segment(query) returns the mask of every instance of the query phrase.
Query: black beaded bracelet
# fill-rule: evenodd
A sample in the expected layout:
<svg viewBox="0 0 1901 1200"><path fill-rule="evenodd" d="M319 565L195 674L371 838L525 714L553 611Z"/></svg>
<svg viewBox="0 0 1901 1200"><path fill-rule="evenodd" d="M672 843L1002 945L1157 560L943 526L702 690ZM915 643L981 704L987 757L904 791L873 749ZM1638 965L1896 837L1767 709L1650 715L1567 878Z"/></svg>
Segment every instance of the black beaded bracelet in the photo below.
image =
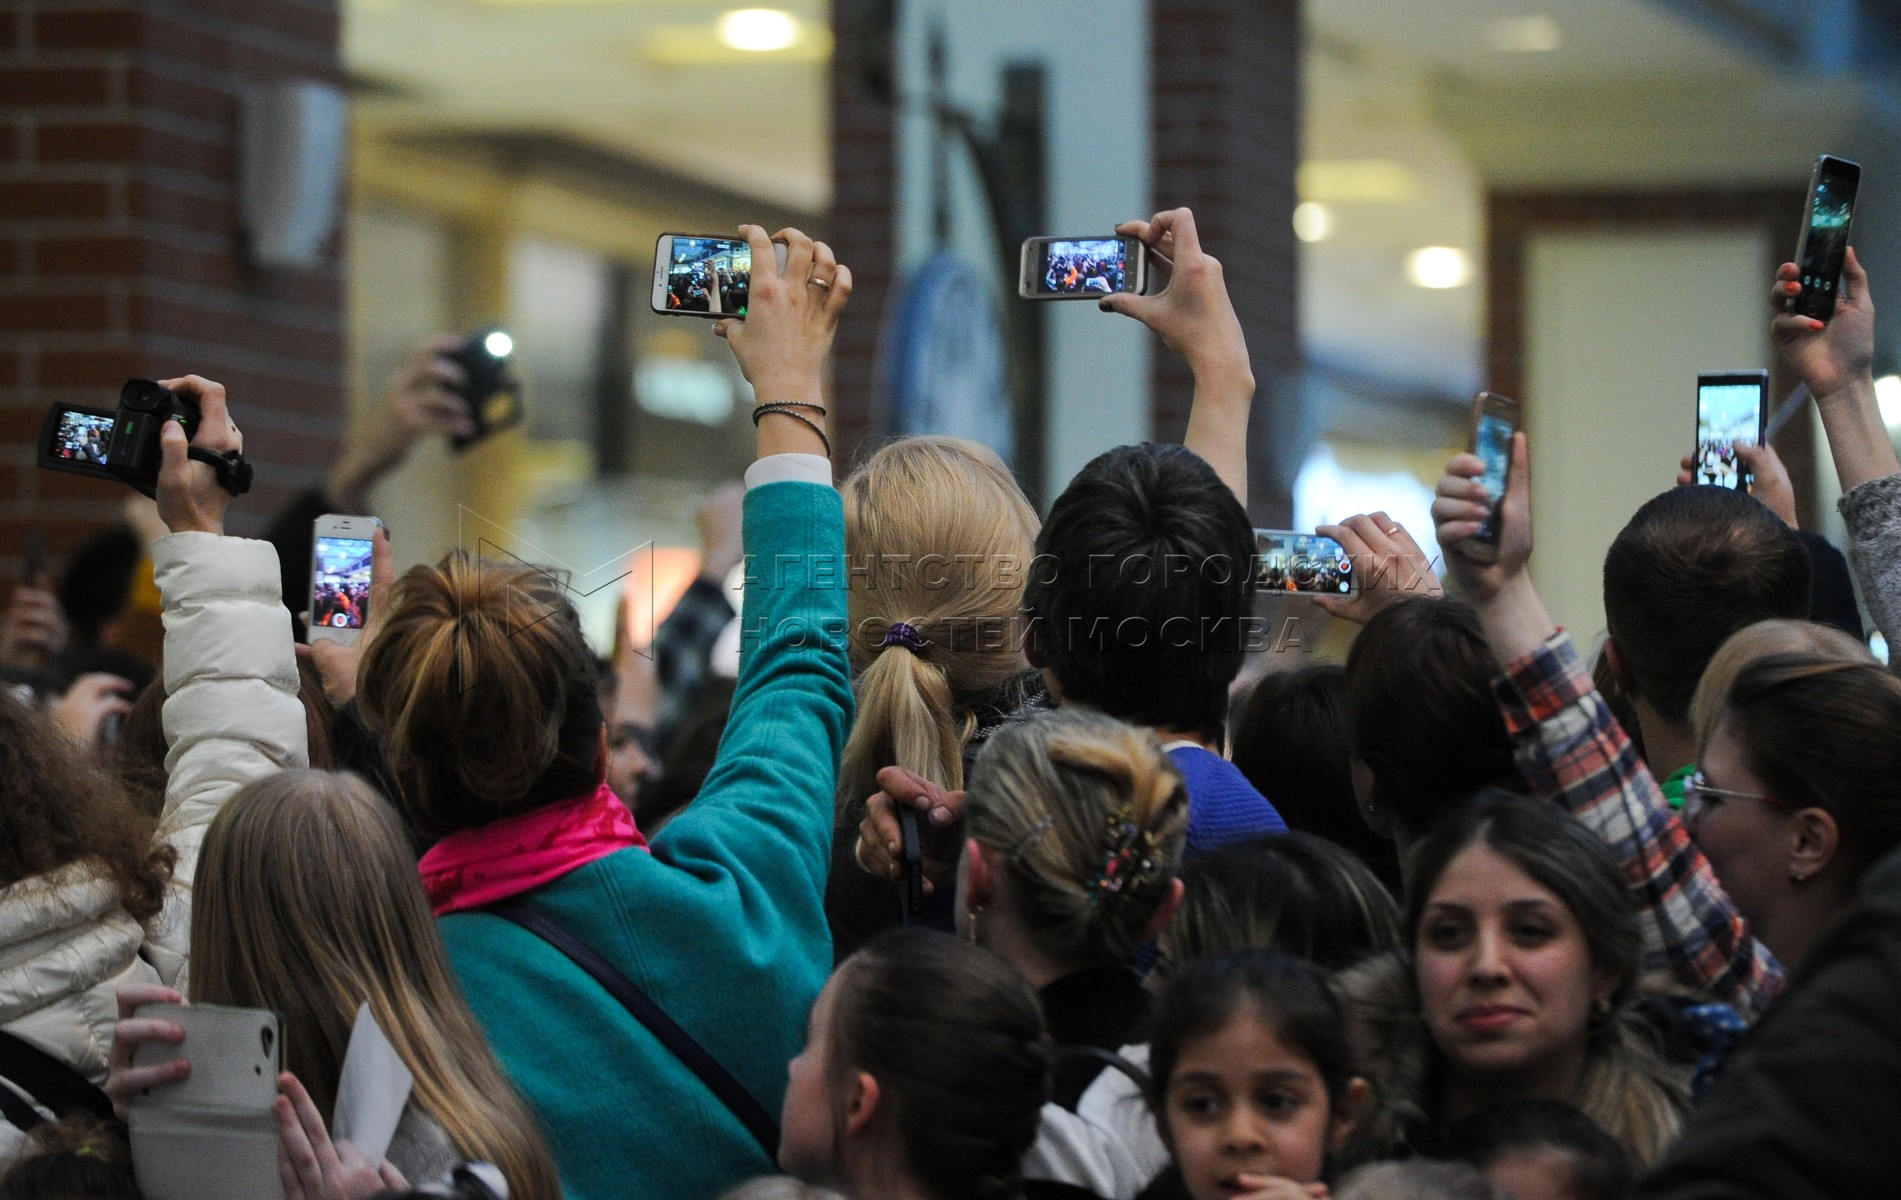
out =
<svg viewBox="0 0 1901 1200"><path fill-rule="evenodd" d="M822 428L816 422L794 410L798 408L815 408L823 415L825 411L821 406L792 402L774 402L757 405L753 411L753 420L756 427L764 415L774 414L789 417L807 426L821 441L827 457L831 457L832 451L829 439Z"/></svg>

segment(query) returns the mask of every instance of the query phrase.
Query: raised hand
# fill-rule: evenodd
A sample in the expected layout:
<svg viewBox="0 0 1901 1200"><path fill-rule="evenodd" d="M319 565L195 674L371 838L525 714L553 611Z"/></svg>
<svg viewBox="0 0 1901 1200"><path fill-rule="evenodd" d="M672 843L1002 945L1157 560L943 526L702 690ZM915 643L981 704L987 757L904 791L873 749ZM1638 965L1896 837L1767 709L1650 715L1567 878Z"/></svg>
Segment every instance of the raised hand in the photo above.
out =
<svg viewBox="0 0 1901 1200"><path fill-rule="evenodd" d="M1783 263L1778 272L1771 298L1778 312L1772 321L1772 338L1786 362L1797 371L1819 403L1833 397L1858 382L1872 379L1875 336L1875 311L1867 276L1851 246L1847 253L1834 316L1825 324L1819 320L1783 311L1784 302L1801 295L1800 271L1795 263Z"/></svg>
<svg viewBox="0 0 1901 1200"><path fill-rule="evenodd" d="M1497 560L1490 564L1479 563L1463 554L1463 547L1489 518L1493 498L1480 480L1486 468L1481 458L1464 451L1451 457L1437 488L1432 510L1437 540L1444 553L1448 579L1476 604L1491 598L1507 583L1522 575L1532 550L1528 446L1522 431L1513 436L1506 494L1498 504L1499 540Z"/></svg>
<svg viewBox="0 0 1901 1200"><path fill-rule="evenodd" d="M119 1118L124 1120L130 1099L144 1089L182 1080L190 1074L190 1065L187 1059L177 1059L153 1066L134 1067L132 1061L136 1047L147 1042L182 1043L186 1037L183 1027L174 1022L156 1018L139 1018L137 1011L142 1005L159 1003L182 1004L185 998L173 989L155 984L138 984L119 989L116 995L119 1013L108 1058L109 1074L104 1088Z"/></svg>
<svg viewBox="0 0 1901 1200"><path fill-rule="evenodd" d="M242 451L242 435L229 415L224 386L195 375L157 382L177 395L195 397L200 411L199 429L188 439L180 423L167 420L161 431L161 467L157 481L156 498L160 516L171 532L201 531L222 535L224 514L232 497L218 481L217 472L208 464L191 459L187 453L192 446L220 454L230 450Z"/></svg>
<svg viewBox="0 0 1901 1200"><path fill-rule="evenodd" d="M1375 614L1398 600L1414 596L1437 597L1445 592L1433 569L1433 561L1403 526L1382 511L1347 518L1339 524L1318 526L1316 533L1338 540L1351 558L1360 591L1351 597L1317 595L1314 602L1326 612L1357 624L1366 624Z"/></svg>
<svg viewBox="0 0 1901 1200"><path fill-rule="evenodd" d="M325 694L334 705L342 706L355 696L358 664L363 652L379 633L384 623L397 573L386 530L379 526L373 531L369 617L355 642L348 645L313 635L308 646L299 652L308 654L321 678Z"/></svg>
<svg viewBox="0 0 1901 1200"><path fill-rule="evenodd" d="M280 1093L273 1104L279 1127L278 1166L286 1200L365 1200L391 1190L407 1191L409 1184L388 1162L376 1162L347 1140L333 1142L323 1119L299 1079L287 1071L278 1076Z"/></svg>

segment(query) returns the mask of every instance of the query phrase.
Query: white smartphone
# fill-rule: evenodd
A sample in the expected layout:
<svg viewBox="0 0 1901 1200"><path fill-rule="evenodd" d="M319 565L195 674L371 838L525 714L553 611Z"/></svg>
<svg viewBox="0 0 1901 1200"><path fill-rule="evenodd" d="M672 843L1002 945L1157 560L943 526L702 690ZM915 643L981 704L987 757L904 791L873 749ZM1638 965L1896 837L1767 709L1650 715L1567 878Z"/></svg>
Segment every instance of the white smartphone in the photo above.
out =
<svg viewBox="0 0 1901 1200"><path fill-rule="evenodd" d="M283 1194L277 1170L277 1126L273 1107L282 1060L282 1021L276 1013L266 1010L204 1005L147 1004L138 1008L138 1016L175 1022L185 1029L181 1044L143 1042L133 1054L134 1066L151 1066L181 1058L189 1060L192 1072L183 1080L143 1090L128 1103L127 1121L134 1169L140 1191L149 1200L254 1200Z"/></svg>
<svg viewBox="0 0 1901 1200"><path fill-rule="evenodd" d="M1290 531L1255 529L1256 553L1254 571L1254 586L1257 591L1275 595L1352 596L1358 593L1358 579L1352 559L1340 542L1327 536Z"/></svg>
<svg viewBox="0 0 1901 1200"><path fill-rule="evenodd" d="M657 239L651 304L657 313L715 318L745 318L749 305L752 258L751 244L746 240L728 236L667 233ZM784 270L788 251L784 243L774 243L778 270Z"/></svg>
<svg viewBox="0 0 1901 1200"><path fill-rule="evenodd" d="M374 531L383 523L376 517L327 514L315 520L306 641L330 640L346 645L355 643L369 617L371 570Z"/></svg>
<svg viewBox="0 0 1901 1200"><path fill-rule="evenodd" d="M1019 293L1022 298L1043 300L1098 299L1113 293L1142 293L1147 288L1147 245L1135 236L1111 235L1090 237L1041 237L1025 240L1020 251Z"/></svg>

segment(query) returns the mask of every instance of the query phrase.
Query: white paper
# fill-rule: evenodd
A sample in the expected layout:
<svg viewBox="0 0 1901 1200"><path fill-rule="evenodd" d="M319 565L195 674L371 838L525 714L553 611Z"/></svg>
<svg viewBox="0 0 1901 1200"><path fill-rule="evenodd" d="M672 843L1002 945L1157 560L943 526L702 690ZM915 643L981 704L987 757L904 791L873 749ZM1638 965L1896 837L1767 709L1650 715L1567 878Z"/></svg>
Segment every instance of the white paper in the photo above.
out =
<svg viewBox="0 0 1901 1200"><path fill-rule="evenodd" d="M413 1087L413 1076L365 1004L359 1006L337 1087L332 1133L333 1140L348 1140L374 1161L384 1160Z"/></svg>

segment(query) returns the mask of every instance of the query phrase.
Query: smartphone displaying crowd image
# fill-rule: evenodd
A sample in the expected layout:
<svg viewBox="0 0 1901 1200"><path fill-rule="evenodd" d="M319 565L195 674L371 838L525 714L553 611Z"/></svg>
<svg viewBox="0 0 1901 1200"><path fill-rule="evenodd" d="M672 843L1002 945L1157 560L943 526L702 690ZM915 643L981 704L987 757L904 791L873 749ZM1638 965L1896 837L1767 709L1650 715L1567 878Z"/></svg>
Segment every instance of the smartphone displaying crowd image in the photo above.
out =
<svg viewBox="0 0 1901 1200"><path fill-rule="evenodd" d="M711 318L744 318L748 311L753 263L751 243L733 236L662 234L657 241L652 296L652 310L663 314L700 316ZM776 269L784 269L787 247L775 242Z"/></svg>
<svg viewBox="0 0 1901 1200"><path fill-rule="evenodd" d="M314 532L308 640L330 640L349 645L358 638L369 617L371 572L374 529L381 524L377 518L327 515L316 520Z"/></svg>
<svg viewBox="0 0 1901 1200"><path fill-rule="evenodd" d="M1257 591L1281 595L1305 595L1350 596L1357 592L1358 580L1351 557L1339 541L1325 536L1288 531L1256 529L1254 584Z"/></svg>
<svg viewBox="0 0 1901 1200"><path fill-rule="evenodd" d="M1699 374L1695 452L1692 464L1692 480L1696 483L1744 490L1753 482L1736 452L1736 447L1760 445L1763 435L1769 373L1758 370Z"/></svg>
<svg viewBox="0 0 1901 1200"><path fill-rule="evenodd" d="M1147 247L1139 238L1113 235L1101 237L1049 237L1028 239L1021 249L1019 293L1025 299L1097 299L1113 293L1141 293L1146 287Z"/></svg>

